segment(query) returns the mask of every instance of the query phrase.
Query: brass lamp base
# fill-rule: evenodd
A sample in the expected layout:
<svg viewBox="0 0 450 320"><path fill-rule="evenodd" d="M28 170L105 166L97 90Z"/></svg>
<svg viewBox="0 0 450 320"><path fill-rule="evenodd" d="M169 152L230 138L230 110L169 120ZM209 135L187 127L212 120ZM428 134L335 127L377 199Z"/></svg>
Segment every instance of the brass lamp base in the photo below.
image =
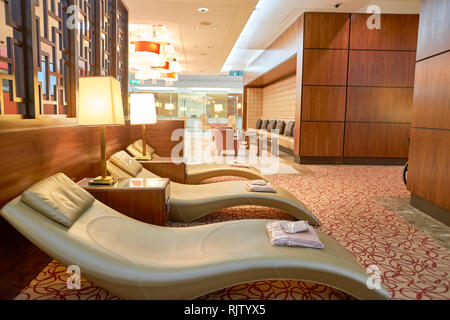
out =
<svg viewBox="0 0 450 320"><path fill-rule="evenodd" d="M133 158L138 161L150 161L151 159L151 157L149 156L140 156Z"/></svg>
<svg viewBox="0 0 450 320"><path fill-rule="evenodd" d="M89 185L112 185L116 182L114 180L111 176L107 176L105 177L100 176L96 178L90 181L89 180Z"/></svg>

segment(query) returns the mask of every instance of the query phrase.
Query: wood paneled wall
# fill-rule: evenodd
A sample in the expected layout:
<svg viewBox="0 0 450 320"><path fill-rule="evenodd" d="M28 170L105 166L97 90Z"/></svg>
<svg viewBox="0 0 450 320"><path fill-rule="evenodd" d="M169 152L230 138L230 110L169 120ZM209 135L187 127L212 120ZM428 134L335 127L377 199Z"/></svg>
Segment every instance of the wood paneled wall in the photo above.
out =
<svg viewBox="0 0 450 320"><path fill-rule="evenodd" d="M99 127L72 126L35 128L14 130L12 129L0 130L0 157L1 161L0 172L0 208L13 198L21 194L25 189L42 179L59 172L63 172L75 181L88 177L93 177L100 174L100 134ZM0 299L12 299L51 259L22 236L4 220L0 218ZM124 126L111 126L106 128L107 156L124 149L132 142L139 138L140 130L136 130L136 126L131 127L128 123ZM148 137L155 149L163 155L171 155L167 148L176 143L169 140L173 129L184 128L184 121L160 121L157 125L149 126Z"/></svg>
<svg viewBox="0 0 450 320"><path fill-rule="evenodd" d="M258 78L269 72L270 70L274 69L279 65L288 60L297 54L299 46L299 38L300 29L299 21L296 21L260 55L252 64L252 67L244 72L243 81L246 86Z"/></svg>
<svg viewBox="0 0 450 320"><path fill-rule="evenodd" d="M180 134L184 132L184 120L160 120L155 124L147 125L146 130L146 136L147 144L154 148L156 153L162 157L170 157L173 148L181 142L183 142L182 136L181 139L172 141L171 137L173 132L178 129ZM130 132L130 143L142 138L142 129L141 125L132 125ZM184 152L184 148L179 156L183 156Z"/></svg>
<svg viewBox="0 0 450 320"><path fill-rule="evenodd" d="M408 148L409 128L411 119L417 37L419 19L418 15L400 15L396 14L382 15L381 20L381 29L367 29L366 24L369 14L351 14L351 21L346 117L344 157L353 157L397 158L404 159L408 158Z"/></svg>
<svg viewBox="0 0 450 320"><path fill-rule="evenodd" d="M450 27L450 2L446 0L422 0L421 5L418 48L415 79L414 98L410 149L409 156L408 189L415 195L420 197L443 209L450 211L450 99L449 87L450 79L450 35L448 31ZM445 221L449 221L450 212L448 212ZM433 211L428 212L433 215Z"/></svg>
<svg viewBox="0 0 450 320"><path fill-rule="evenodd" d="M304 157L342 157L343 153L346 89L347 81L349 32L350 24L350 14L346 13L331 14L327 13L309 13L304 14L305 24L303 71L303 85L301 115L300 159Z"/></svg>
<svg viewBox="0 0 450 320"><path fill-rule="evenodd" d="M375 163L374 158L382 158L382 162L400 163L407 160L409 129L411 118L417 41L418 15L383 14L381 18L381 29L367 29L366 22L370 15L364 14L307 12L261 55L260 59L248 69L259 70L258 74L244 72L246 86L263 87L263 109L261 113L259 104L248 104L247 112L252 118L247 120L250 128L258 118L283 119L290 116L288 105L294 105L292 119L296 120L296 137L294 154L297 160L308 162L315 161L319 158L336 163L342 162ZM265 80L274 78L274 74L284 75L288 65L287 61L279 65L276 52L279 47L278 55L296 54L297 59L296 72L296 89L287 79L271 84ZM261 66L264 62L273 68L268 71Z"/></svg>
<svg viewBox="0 0 450 320"><path fill-rule="evenodd" d="M257 120L262 118L263 110L263 88L246 88L246 100L245 98L246 103L245 107L246 113L246 128L255 128Z"/></svg>
<svg viewBox="0 0 450 320"><path fill-rule="evenodd" d="M277 120L285 120L283 121L295 120L296 94L296 74L285 79L280 80L277 82L263 88L262 119Z"/></svg>

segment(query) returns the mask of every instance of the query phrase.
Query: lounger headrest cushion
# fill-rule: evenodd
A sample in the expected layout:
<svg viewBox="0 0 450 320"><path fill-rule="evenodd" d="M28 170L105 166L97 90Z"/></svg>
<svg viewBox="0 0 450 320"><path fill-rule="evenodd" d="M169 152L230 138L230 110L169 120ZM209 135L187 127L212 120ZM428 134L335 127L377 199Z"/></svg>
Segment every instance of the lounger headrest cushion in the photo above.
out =
<svg viewBox="0 0 450 320"><path fill-rule="evenodd" d="M24 203L53 220L67 227L69 227L76 221L78 217L86 211L95 201L94 197L62 173L58 173L43 180L37 183L32 186L22 194L21 199Z"/></svg>
<svg viewBox="0 0 450 320"><path fill-rule="evenodd" d="M110 156L110 161L123 170L129 174L134 177L136 177L143 168L143 166L137 161L124 151L120 151Z"/></svg>
<svg viewBox="0 0 450 320"><path fill-rule="evenodd" d="M134 144L130 144L126 149L126 150L131 156L135 157L139 157L143 155L142 151L140 151L136 148ZM147 156L151 158L149 159L152 159L154 154L151 155L147 150Z"/></svg>
<svg viewBox="0 0 450 320"><path fill-rule="evenodd" d="M143 152L143 143L142 139L140 139L133 143L133 144L138 151ZM153 155L151 154L155 153L155 150L147 144L146 150L149 155Z"/></svg>

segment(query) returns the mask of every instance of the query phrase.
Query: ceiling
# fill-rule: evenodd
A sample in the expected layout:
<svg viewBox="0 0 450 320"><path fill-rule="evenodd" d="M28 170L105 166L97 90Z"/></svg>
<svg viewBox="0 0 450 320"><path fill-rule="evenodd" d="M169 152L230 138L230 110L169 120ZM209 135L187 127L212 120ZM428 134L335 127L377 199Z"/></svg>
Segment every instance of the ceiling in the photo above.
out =
<svg viewBox="0 0 450 320"><path fill-rule="evenodd" d="M221 71L226 73L230 70L244 70L255 59L297 19L302 14L307 11L338 12L366 12L369 5L378 5L383 13L395 13L412 14L419 13L420 9L420 0L281 0L277 1L271 0L260 0L256 8L237 41L234 47ZM336 10L331 4L337 2L342 4Z"/></svg>
<svg viewBox="0 0 450 320"><path fill-rule="evenodd" d="M142 24L162 24L166 26L182 69L182 74L198 74L203 75L220 73L221 68L225 62L235 43L259 0L162 0L158 1L148 0L124 0L129 9L129 23ZM208 8L208 12L199 12L198 8Z"/></svg>
<svg viewBox="0 0 450 320"><path fill-rule="evenodd" d="M182 68L182 74L193 75L212 75L235 70L243 70L266 48L280 35L305 11L354 12L366 12L367 7L372 4L378 5L384 13L419 13L420 7L420 0L259 0L203 0L124 0L129 9L130 23L159 24L165 24L173 43ZM337 10L330 5L334 2L340 2L341 6ZM203 7L209 8L208 12L203 13L196 10Z"/></svg>

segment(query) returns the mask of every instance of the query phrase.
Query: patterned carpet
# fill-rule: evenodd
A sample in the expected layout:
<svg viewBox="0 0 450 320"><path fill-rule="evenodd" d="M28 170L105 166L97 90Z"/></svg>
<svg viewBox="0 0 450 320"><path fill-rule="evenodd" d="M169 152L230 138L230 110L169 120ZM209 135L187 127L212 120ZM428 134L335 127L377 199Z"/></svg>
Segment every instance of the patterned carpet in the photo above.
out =
<svg viewBox="0 0 450 320"><path fill-rule="evenodd" d="M409 224L402 218L374 200L381 197L408 198L409 194L401 180L402 167L352 166L306 166L316 174L306 175L277 175L269 177L272 183L288 189L306 204L322 223L320 230L332 236L352 253L360 264L364 267L375 264L381 269L383 284L396 299L450 299L450 251ZM313 299L338 300L353 299L352 297L335 289L316 284L296 281L261 281L234 286L211 293L198 299L288 299L292 300ZM67 269L53 260L15 299L119 299L108 292L83 279L81 291L66 289ZM288 215L274 209L247 206L226 209L218 211L192 224L212 223L221 221L254 218L291 219ZM173 223L172 226L186 226L189 224Z"/></svg>

